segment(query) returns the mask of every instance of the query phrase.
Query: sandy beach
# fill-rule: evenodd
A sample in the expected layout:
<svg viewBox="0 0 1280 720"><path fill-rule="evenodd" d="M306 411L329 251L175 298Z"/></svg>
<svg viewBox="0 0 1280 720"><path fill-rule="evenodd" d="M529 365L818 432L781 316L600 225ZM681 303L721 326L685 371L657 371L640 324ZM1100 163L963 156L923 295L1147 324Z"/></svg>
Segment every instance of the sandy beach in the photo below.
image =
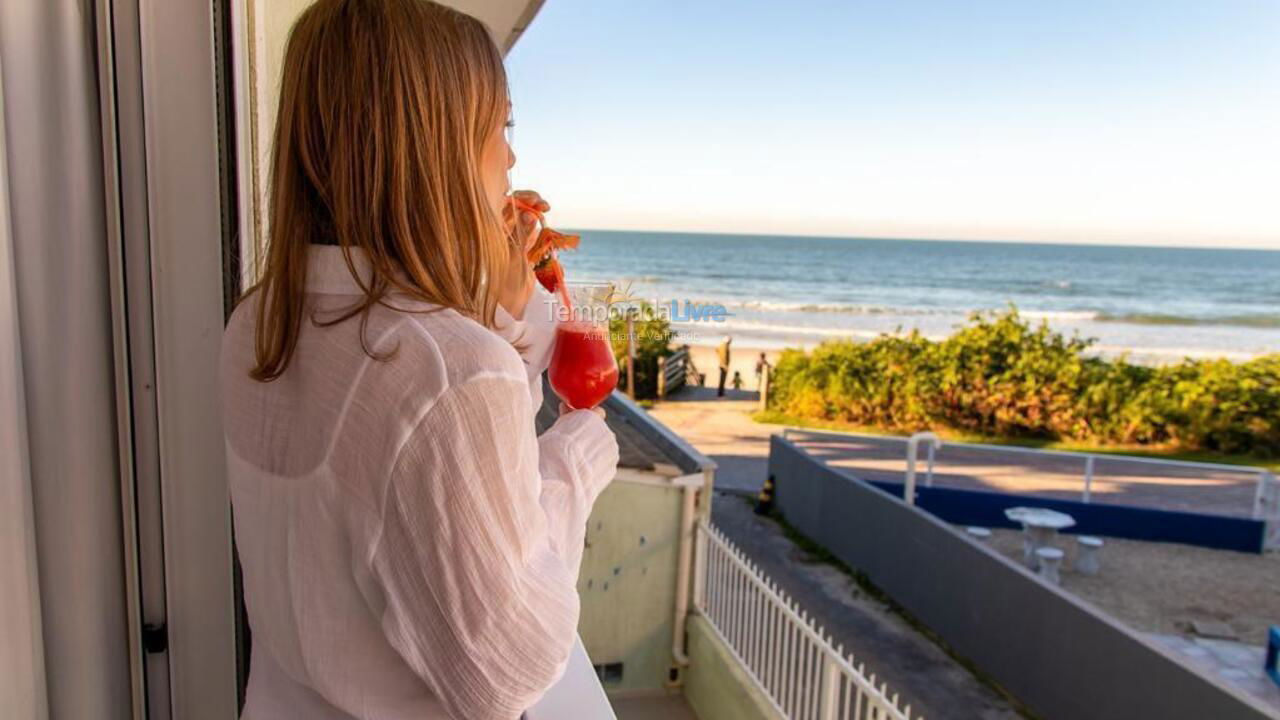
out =
<svg viewBox="0 0 1280 720"><path fill-rule="evenodd" d="M731 342L730 368L726 382L726 389L731 387L730 382L735 371L739 372L743 381L742 390L754 392L758 390L758 380L755 374L755 365L761 352L765 352L769 364L776 364L778 358L781 354L781 350L752 347L739 347ZM708 387L715 387L718 380L718 361L715 346L690 345L691 359L698 370L706 375Z"/></svg>
<svg viewBox="0 0 1280 720"><path fill-rule="evenodd" d="M1280 553L1258 555L1177 544L1106 538L1102 553L1103 571L1095 576L1082 575L1071 568L1077 545L1072 536L1062 536L1056 545L1067 553L1062 572L1062 587L1087 600L1139 631L1164 634L1191 634L1193 621L1212 621L1226 624L1240 641L1256 645L1265 644L1266 630L1280 615L1280 594L1275 593L1275 579L1280 576ZM1014 562L1022 562L1022 532L995 528L990 545Z"/></svg>

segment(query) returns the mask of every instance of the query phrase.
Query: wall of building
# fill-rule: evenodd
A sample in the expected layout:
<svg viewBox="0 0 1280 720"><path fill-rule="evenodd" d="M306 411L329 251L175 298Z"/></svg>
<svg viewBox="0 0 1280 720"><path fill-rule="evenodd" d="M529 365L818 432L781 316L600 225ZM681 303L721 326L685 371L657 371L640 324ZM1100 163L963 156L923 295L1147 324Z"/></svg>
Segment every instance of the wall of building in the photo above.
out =
<svg viewBox="0 0 1280 720"><path fill-rule="evenodd" d="M771 441L769 473L776 480L776 501L787 522L867 577L959 654L967 658L1043 718L1050 720L1160 718L1164 720L1216 718L1261 720L1272 716L1257 701L1203 676L1142 639L1140 635L1059 588L1050 585L986 547L972 541L941 520L874 487L833 470L776 434Z"/></svg>
<svg viewBox="0 0 1280 720"><path fill-rule="evenodd" d="M1104 503L1097 503L1013 493L943 487L916 487L916 505L951 524L1011 528L1021 527L1005 517L1004 512L1008 507L1030 504L1070 514L1076 523L1067 533L1175 543L1262 554L1266 528L1264 521L1247 518ZM872 485L895 497L903 496L903 483L872 481Z"/></svg>
<svg viewBox="0 0 1280 720"><path fill-rule="evenodd" d="M665 685L672 662L672 646L682 488L616 479L598 498L589 521L578 585L582 604L579 630L594 665L622 664L621 680L605 678L604 685L608 692L661 689Z"/></svg>
<svg viewBox="0 0 1280 720"><path fill-rule="evenodd" d="M746 675L742 665L734 658L729 649L717 636L705 618L695 615L688 620L688 650L691 664L685 675L684 696L700 720L765 720L779 717L768 700Z"/></svg>

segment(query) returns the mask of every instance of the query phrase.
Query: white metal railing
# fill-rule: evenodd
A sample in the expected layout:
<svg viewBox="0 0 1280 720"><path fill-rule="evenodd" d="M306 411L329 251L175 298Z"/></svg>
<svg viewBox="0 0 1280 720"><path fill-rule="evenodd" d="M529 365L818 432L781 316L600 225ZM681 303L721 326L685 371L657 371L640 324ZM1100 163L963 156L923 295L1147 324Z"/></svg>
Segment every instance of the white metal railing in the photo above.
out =
<svg viewBox="0 0 1280 720"><path fill-rule="evenodd" d="M1277 499L1277 480L1273 472L1265 467L1149 458L1123 455L1101 454L974 443L949 443L956 447L1014 454L1024 454L1079 459L1082 463L1082 481L1081 500L1090 503L1097 460L1113 463L1131 463L1149 466L1163 466L1191 470L1237 473L1254 476L1256 485L1249 517L1261 520L1280 521L1280 500ZM909 438L884 435L876 435L795 428L783 428L783 439L791 439L791 435L822 436L901 442L907 446L909 466L914 466L914 445ZM924 486L932 487L937 445L930 443L927 447L927 458Z"/></svg>
<svg viewBox="0 0 1280 720"><path fill-rule="evenodd" d="M909 505L915 505L915 481L916 471L915 466L918 456L918 442L922 440L927 441L928 455L927 466L926 485L932 487L933 474L936 450L943 444L936 434L931 432L917 432L908 438L906 448L907 455L904 487L903 492L904 501Z"/></svg>
<svg viewBox="0 0 1280 720"><path fill-rule="evenodd" d="M874 672L869 674L826 635L820 627L711 524L705 520L698 522L694 604L782 719L801 720L919 720L883 682L877 684Z"/></svg>

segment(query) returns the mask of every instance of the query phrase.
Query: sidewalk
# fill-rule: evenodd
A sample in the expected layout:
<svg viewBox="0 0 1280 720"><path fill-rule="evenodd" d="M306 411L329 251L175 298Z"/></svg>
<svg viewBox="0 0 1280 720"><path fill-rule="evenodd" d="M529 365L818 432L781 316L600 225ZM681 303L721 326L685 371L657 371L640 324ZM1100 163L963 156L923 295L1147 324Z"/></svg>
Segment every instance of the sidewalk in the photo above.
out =
<svg viewBox="0 0 1280 720"><path fill-rule="evenodd" d="M687 387L651 409L650 413L718 462L717 488L758 492L765 479L770 435L781 431L787 426L757 423L750 418L758 409L755 391L726 391L726 398L716 398L715 388ZM1132 463L1118 456L1096 460L1091 501L1101 504L1122 504L1162 509L1249 517L1253 509L1256 474ZM1006 452L957 444L947 444L938 452L933 482L938 486L1022 493L1076 500L1081 498L1085 458ZM794 430L791 439L811 454L838 469L867 480L902 482L905 463L905 447L899 438L832 437L817 431ZM922 449L920 471L924 472Z"/></svg>
<svg viewBox="0 0 1280 720"><path fill-rule="evenodd" d="M766 475L770 435L782 430L784 426L756 423L750 418L757 408L757 394L753 391L726 390L725 398L716 398L716 388L692 386L682 389L670 399L655 403L649 413L717 462L716 488L757 493L762 486Z"/></svg>
<svg viewBox="0 0 1280 720"><path fill-rule="evenodd" d="M1022 717L1005 698L995 692L879 600L863 591L848 574L834 566L818 561L788 539L777 522L754 514L749 496L717 491L712 505L713 523L736 545L846 649L874 675L910 701L913 711L930 720L1012 720Z"/></svg>

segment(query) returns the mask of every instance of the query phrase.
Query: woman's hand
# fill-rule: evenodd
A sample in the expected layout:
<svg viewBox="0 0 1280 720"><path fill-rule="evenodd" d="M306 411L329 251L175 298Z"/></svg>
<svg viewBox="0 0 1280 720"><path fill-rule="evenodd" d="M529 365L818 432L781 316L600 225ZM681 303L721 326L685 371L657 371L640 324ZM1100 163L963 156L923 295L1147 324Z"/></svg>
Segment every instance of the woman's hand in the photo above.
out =
<svg viewBox="0 0 1280 720"><path fill-rule="evenodd" d="M536 280L526 255L538 238L539 231L538 218L531 211L518 209L509 201L504 205L503 216L511 238L510 251L506 276L501 281L498 297L500 303L512 317L518 320L522 319ZM547 212L551 207L537 192L529 190L519 190L512 193L515 198L541 212Z"/></svg>
<svg viewBox="0 0 1280 720"><path fill-rule="evenodd" d="M600 406L584 409L595 414L604 420L606 416L605 410ZM565 403L562 400L559 405L559 414L561 416L574 411L575 410Z"/></svg>

